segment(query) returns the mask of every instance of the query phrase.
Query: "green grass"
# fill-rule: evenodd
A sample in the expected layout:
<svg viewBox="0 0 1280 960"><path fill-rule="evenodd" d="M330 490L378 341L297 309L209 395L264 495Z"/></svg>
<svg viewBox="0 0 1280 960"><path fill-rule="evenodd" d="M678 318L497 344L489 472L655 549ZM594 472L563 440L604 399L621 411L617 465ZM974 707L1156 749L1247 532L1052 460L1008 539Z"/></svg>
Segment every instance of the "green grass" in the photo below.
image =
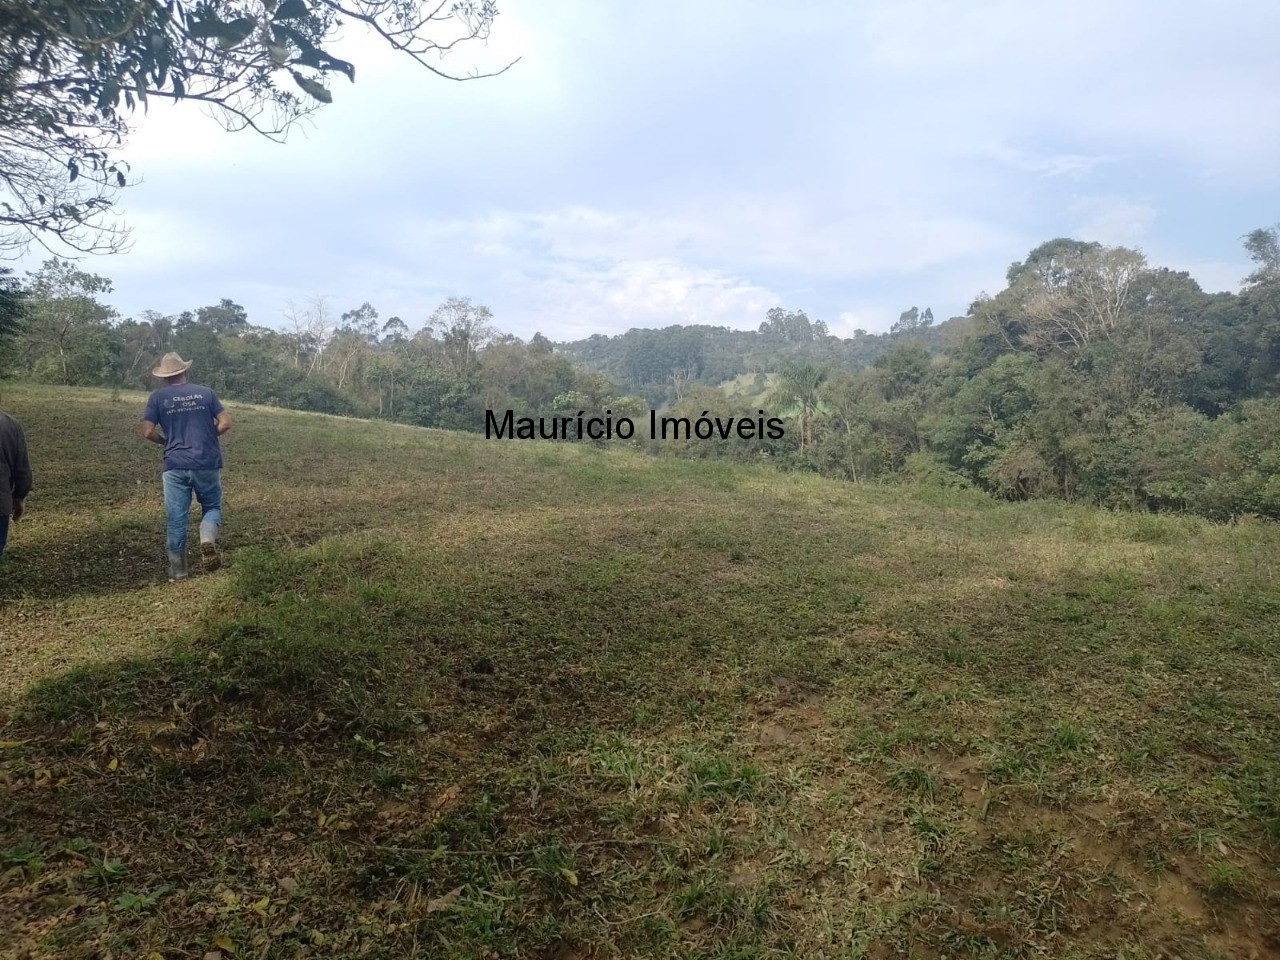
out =
<svg viewBox="0 0 1280 960"><path fill-rule="evenodd" d="M12 386L2 403L26 423L38 480L0 587L0 956L273 957L1227 957L1272 954L1280 944L1280 710L1276 525L1109 513L1062 504L1001 504L967 492L847 485L806 476L563 445L518 443L233 405L238 426L226 442L226 568L179 584L165 583L157 451L135 437L141 396Z"/></svg>

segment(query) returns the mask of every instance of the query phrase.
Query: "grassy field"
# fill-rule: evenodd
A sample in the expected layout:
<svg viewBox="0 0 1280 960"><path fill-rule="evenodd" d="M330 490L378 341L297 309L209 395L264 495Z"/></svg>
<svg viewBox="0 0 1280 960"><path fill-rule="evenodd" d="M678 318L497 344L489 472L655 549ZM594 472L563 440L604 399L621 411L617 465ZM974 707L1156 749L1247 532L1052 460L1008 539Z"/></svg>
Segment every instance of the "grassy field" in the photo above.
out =
<svg viewBox="0 0 1280 960"><path fill-rule="evenodd" d="M0 403L27 424L38 481L0 584L0 955L27 958L737 958L1046 957L1132 960L1269 957L1280 949L1280 526L1103 512L1060 504L1006 505L963 493L840 484L820 478L565 445L530 444L232 405L237 427L225 442L226 567L179 584L165 583L158 450L135 437L142 396L9 386Z"/></svg>

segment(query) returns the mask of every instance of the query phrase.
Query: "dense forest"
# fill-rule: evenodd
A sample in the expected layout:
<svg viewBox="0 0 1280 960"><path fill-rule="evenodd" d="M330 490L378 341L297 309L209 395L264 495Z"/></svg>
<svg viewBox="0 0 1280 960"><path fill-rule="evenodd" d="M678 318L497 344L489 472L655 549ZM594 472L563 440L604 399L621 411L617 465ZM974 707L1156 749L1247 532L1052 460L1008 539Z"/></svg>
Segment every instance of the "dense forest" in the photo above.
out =
<svg viewBox="0 0 1280 960"><path fill-rule="evenodd" d="M155 359L170 349L196 360L199 379L230 399L461 430L484 430L485 410L515 410L516 416L645 415L654 408L676 417L783 415L789 423L784 439L631 440L668 455L760 460L860 481L902 479L978 488L1004 498L1058 497L1145 509L1188 510L1220 519L1249 514L1280 519L1280 228L1254 230L1243 242L1256 267L1237 294L1206 294L1188 274L1151 266L1137 250L1064 239L1044 243L1008 269L1004 290L975 300L965 315L935 325L931 309L906 309L889 333L840 338L801 311L771 309L755 331L680 325L557 344L538 334L527 342L499 332L488 308L461 297L443 302L416 330L397 316L384 320L369 302L337 314L322 297L286 310L280 327L252 324L244 309L229 299L185 313L122 318L104 303L111 281L54 258L21 280L8 271L0 278L0 373L62 384L149 388Z"/></svg>
<svg viewBox="0 0 1280 960"><path fill-rule="evenodd" d="M755 331L701 325L632 330L615 337L600 335L557 346L561 353L582 366L605 375L656 406L679 399L689 383L721 384L743 375L777 372L785 363L805 363L852 372L866 367L907 338L919 342L932 352L941 352L960 317L935 327L931 308L904 310L888 335L873 335L858 329L850 339L830 335L824 321L811 321L805 312L772 308Z"/></svg>

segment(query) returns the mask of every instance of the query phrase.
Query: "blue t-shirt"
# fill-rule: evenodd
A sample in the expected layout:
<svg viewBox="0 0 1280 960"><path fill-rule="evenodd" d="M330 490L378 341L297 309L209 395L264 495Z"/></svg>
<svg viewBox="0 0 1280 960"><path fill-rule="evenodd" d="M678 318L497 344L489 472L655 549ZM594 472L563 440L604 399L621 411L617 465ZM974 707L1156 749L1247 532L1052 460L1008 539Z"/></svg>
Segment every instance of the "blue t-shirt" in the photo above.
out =
<svg viewBox="0 0 1280 960"><path fill-rule="evenodd" d="M143 418L159 426L164 434L164 470L206 470L222 468L222 460L215 419L224 410L223 406L211 390L204 386L188 383L160 388L150 395Z"/></svg>

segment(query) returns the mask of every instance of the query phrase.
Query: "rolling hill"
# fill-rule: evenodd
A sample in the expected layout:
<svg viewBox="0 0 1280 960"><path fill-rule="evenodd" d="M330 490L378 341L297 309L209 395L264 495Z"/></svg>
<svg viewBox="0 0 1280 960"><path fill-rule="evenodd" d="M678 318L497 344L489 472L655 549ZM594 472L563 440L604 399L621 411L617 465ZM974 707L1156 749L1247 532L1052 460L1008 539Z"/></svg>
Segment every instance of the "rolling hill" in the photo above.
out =
<svg viewBox="0 0 1280 960"><path fill-rule="evenodd" d="M1101 511L1060 503L1004 504L971 492L846 484L807 475L568 444L530 443L238 405L225 447L226 567L175 585L164 581L158 451L136 437L143 395L15 385L0 402L26 424L37 480L0 583L0 956L29 958L152 957L699 957L1250 957L1280 952L1280 579L1280 526Z"/></svg>

